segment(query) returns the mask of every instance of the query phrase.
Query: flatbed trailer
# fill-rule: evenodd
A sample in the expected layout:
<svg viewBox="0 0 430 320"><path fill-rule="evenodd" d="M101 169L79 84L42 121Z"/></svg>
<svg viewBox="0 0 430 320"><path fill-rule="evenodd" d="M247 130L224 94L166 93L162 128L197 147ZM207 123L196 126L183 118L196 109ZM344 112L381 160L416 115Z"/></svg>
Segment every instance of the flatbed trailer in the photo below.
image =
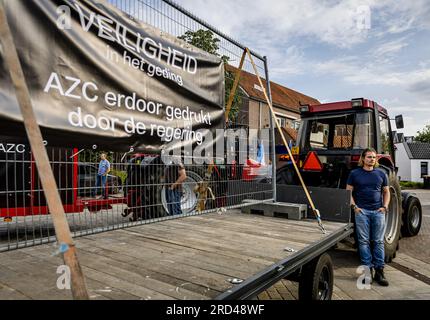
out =
<svg viewBox="0 0 430 320"><path fill-rule="evenodd" d="M351 223L333 222L325 222L326 235L320 231L315 220L308 219L296 221L282 218L242 213L237 208L222 214L212 213L165 220L129 228L75 238L79 259L85 275L90 295L96 293L100 298L126 299L251 299L280 280L296 273L352 233ZM7 295L5 288L19 285L19 293L31 299L58 298L64 295L64 290L58 290L56 286L57 273L49 271L62 264L61 257L52 255L53 246L49 244L2 253L2 276L0 280L0 297ZM13 281L17 276L21 281Z"/></svg>

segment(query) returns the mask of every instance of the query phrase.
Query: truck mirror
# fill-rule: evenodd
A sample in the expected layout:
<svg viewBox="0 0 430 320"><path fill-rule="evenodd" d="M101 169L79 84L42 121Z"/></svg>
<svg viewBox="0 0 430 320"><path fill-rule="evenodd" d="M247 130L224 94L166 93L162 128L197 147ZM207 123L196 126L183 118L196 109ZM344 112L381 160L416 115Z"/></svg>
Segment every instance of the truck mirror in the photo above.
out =
<svg viewBox="0 0 430 320"><path fill-rule="evenodd" d="M395 117L395 121L397 129L401 129L404 128L403 118L402 115L398 115Z"/></svg>

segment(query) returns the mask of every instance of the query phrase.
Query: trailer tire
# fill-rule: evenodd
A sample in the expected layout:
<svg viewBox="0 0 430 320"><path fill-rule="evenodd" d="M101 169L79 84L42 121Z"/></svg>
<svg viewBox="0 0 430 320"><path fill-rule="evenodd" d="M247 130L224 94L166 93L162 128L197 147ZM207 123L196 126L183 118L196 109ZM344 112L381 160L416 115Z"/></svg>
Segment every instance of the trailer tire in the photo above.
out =
<svg viewBox="0 0 430 320"><path fill-rule="evenodd" d="M386 215L386 223L384 239L385 257L385 262L389 263L395 258L398 247L398 243L400 238L402 219L402 205L401 190L400 185L394 172L388 168L384 166L379 167L387 174L388 178L388 184L390 191L391 200Z"/></svg>
<svg viewBox="0 0 430 320"><path fill-rule="evenodd" d="M409 198L407 204L406 209L403 213L403 218L402 216L403 224L401 230L401 234L406 237L410 237L414 236L418 234L420 230L422 222L422 209L420 203L418 199L414 197Z"/></svg>
<svg viewBox="0 0 430 320"><path fill-rule="evenodd" d="M299 283L299 300L331 300L333 289L333 282L334 278L333 273L333 264L330 256L326 253L324 253L307 264L303 267Z"/></svg>

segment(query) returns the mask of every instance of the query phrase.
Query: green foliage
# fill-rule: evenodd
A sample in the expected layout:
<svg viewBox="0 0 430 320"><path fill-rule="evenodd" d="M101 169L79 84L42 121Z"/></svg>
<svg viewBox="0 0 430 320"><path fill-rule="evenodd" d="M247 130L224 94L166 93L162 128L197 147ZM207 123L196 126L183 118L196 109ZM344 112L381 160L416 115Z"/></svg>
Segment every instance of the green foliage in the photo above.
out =
<svg viewBox="0 0 430 320"><path fill-rule="evenodd" d="M430 143L430 125L426 125L426 126L422 131L418 131L417 134L419 134L415 137L415 141L425 142Z"/></svg>
<svg viewBox="0 0 430 320"><path fill-rule="evenodd" d="M400 186L403 188L411 188L409 189L423 188L424 184L423 183L407 181L400 181Z"/></svg>
<svg viewBox="0 0 430 320"><path fill-rule="evenodd" d="M177 37L183 40L190 44L191 44L209 53L216 55L219 48L218 43L221 41L217 38L214 38L213 33L209 30L200 29L196 31L187 31L184 35Z"/></svg>
<svg viewBox="0 0 430 320"><path fill-rule="evenodd" d="M209 53L220 57L224 63L224 65L227 65L229 61L229 57L225 56L226 55L220 56L218 53L220 40L214 36L214 34L209 30L200 29L196 31L187 31L184 35L177 37ZM236 118L239 112L240 108L242 104L242 98L236 89L231 109L229 115L229 120L233 122ZM229 71L225 71L225 103L228 103L229 96L233 86L235 74Z"/></svg>
<svg viewBox="0 0 430 320"><path fill-rule="evenodd" d="M78 154L78 161L88 163L97 164L101 161L100 155L104 152L107 156L107 160L112 163L113 161L113 152L103 151L96 151L89 149L85 149L85 150Z"/></svg>
<svg viewBox="0 0 430 320"><path fill-rule="evenodd" d="M121 180L122 185L124 185L127 177L127 171L122 171L114 169L112 169L110 173L111 174L115 176L118 176Z"/></svg>

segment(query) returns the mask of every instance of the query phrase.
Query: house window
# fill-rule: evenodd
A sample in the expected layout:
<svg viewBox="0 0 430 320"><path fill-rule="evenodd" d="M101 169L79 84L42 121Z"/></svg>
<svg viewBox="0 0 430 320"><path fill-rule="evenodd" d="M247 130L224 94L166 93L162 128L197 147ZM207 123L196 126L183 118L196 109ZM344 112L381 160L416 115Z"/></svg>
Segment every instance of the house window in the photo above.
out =
<svg viewBox="0 0 430 320"><path fill-rule="evenodd" d="M421 178L428 175L429 174L428 171L428 162L421 162Z"/></svg>
<svg viewBox="0 0 430 320"><path fill-rule="evenodd" d="M283 117L277 116L277 120L280 127L284 127L283 128L287 126L287 119Z"/></svg>

